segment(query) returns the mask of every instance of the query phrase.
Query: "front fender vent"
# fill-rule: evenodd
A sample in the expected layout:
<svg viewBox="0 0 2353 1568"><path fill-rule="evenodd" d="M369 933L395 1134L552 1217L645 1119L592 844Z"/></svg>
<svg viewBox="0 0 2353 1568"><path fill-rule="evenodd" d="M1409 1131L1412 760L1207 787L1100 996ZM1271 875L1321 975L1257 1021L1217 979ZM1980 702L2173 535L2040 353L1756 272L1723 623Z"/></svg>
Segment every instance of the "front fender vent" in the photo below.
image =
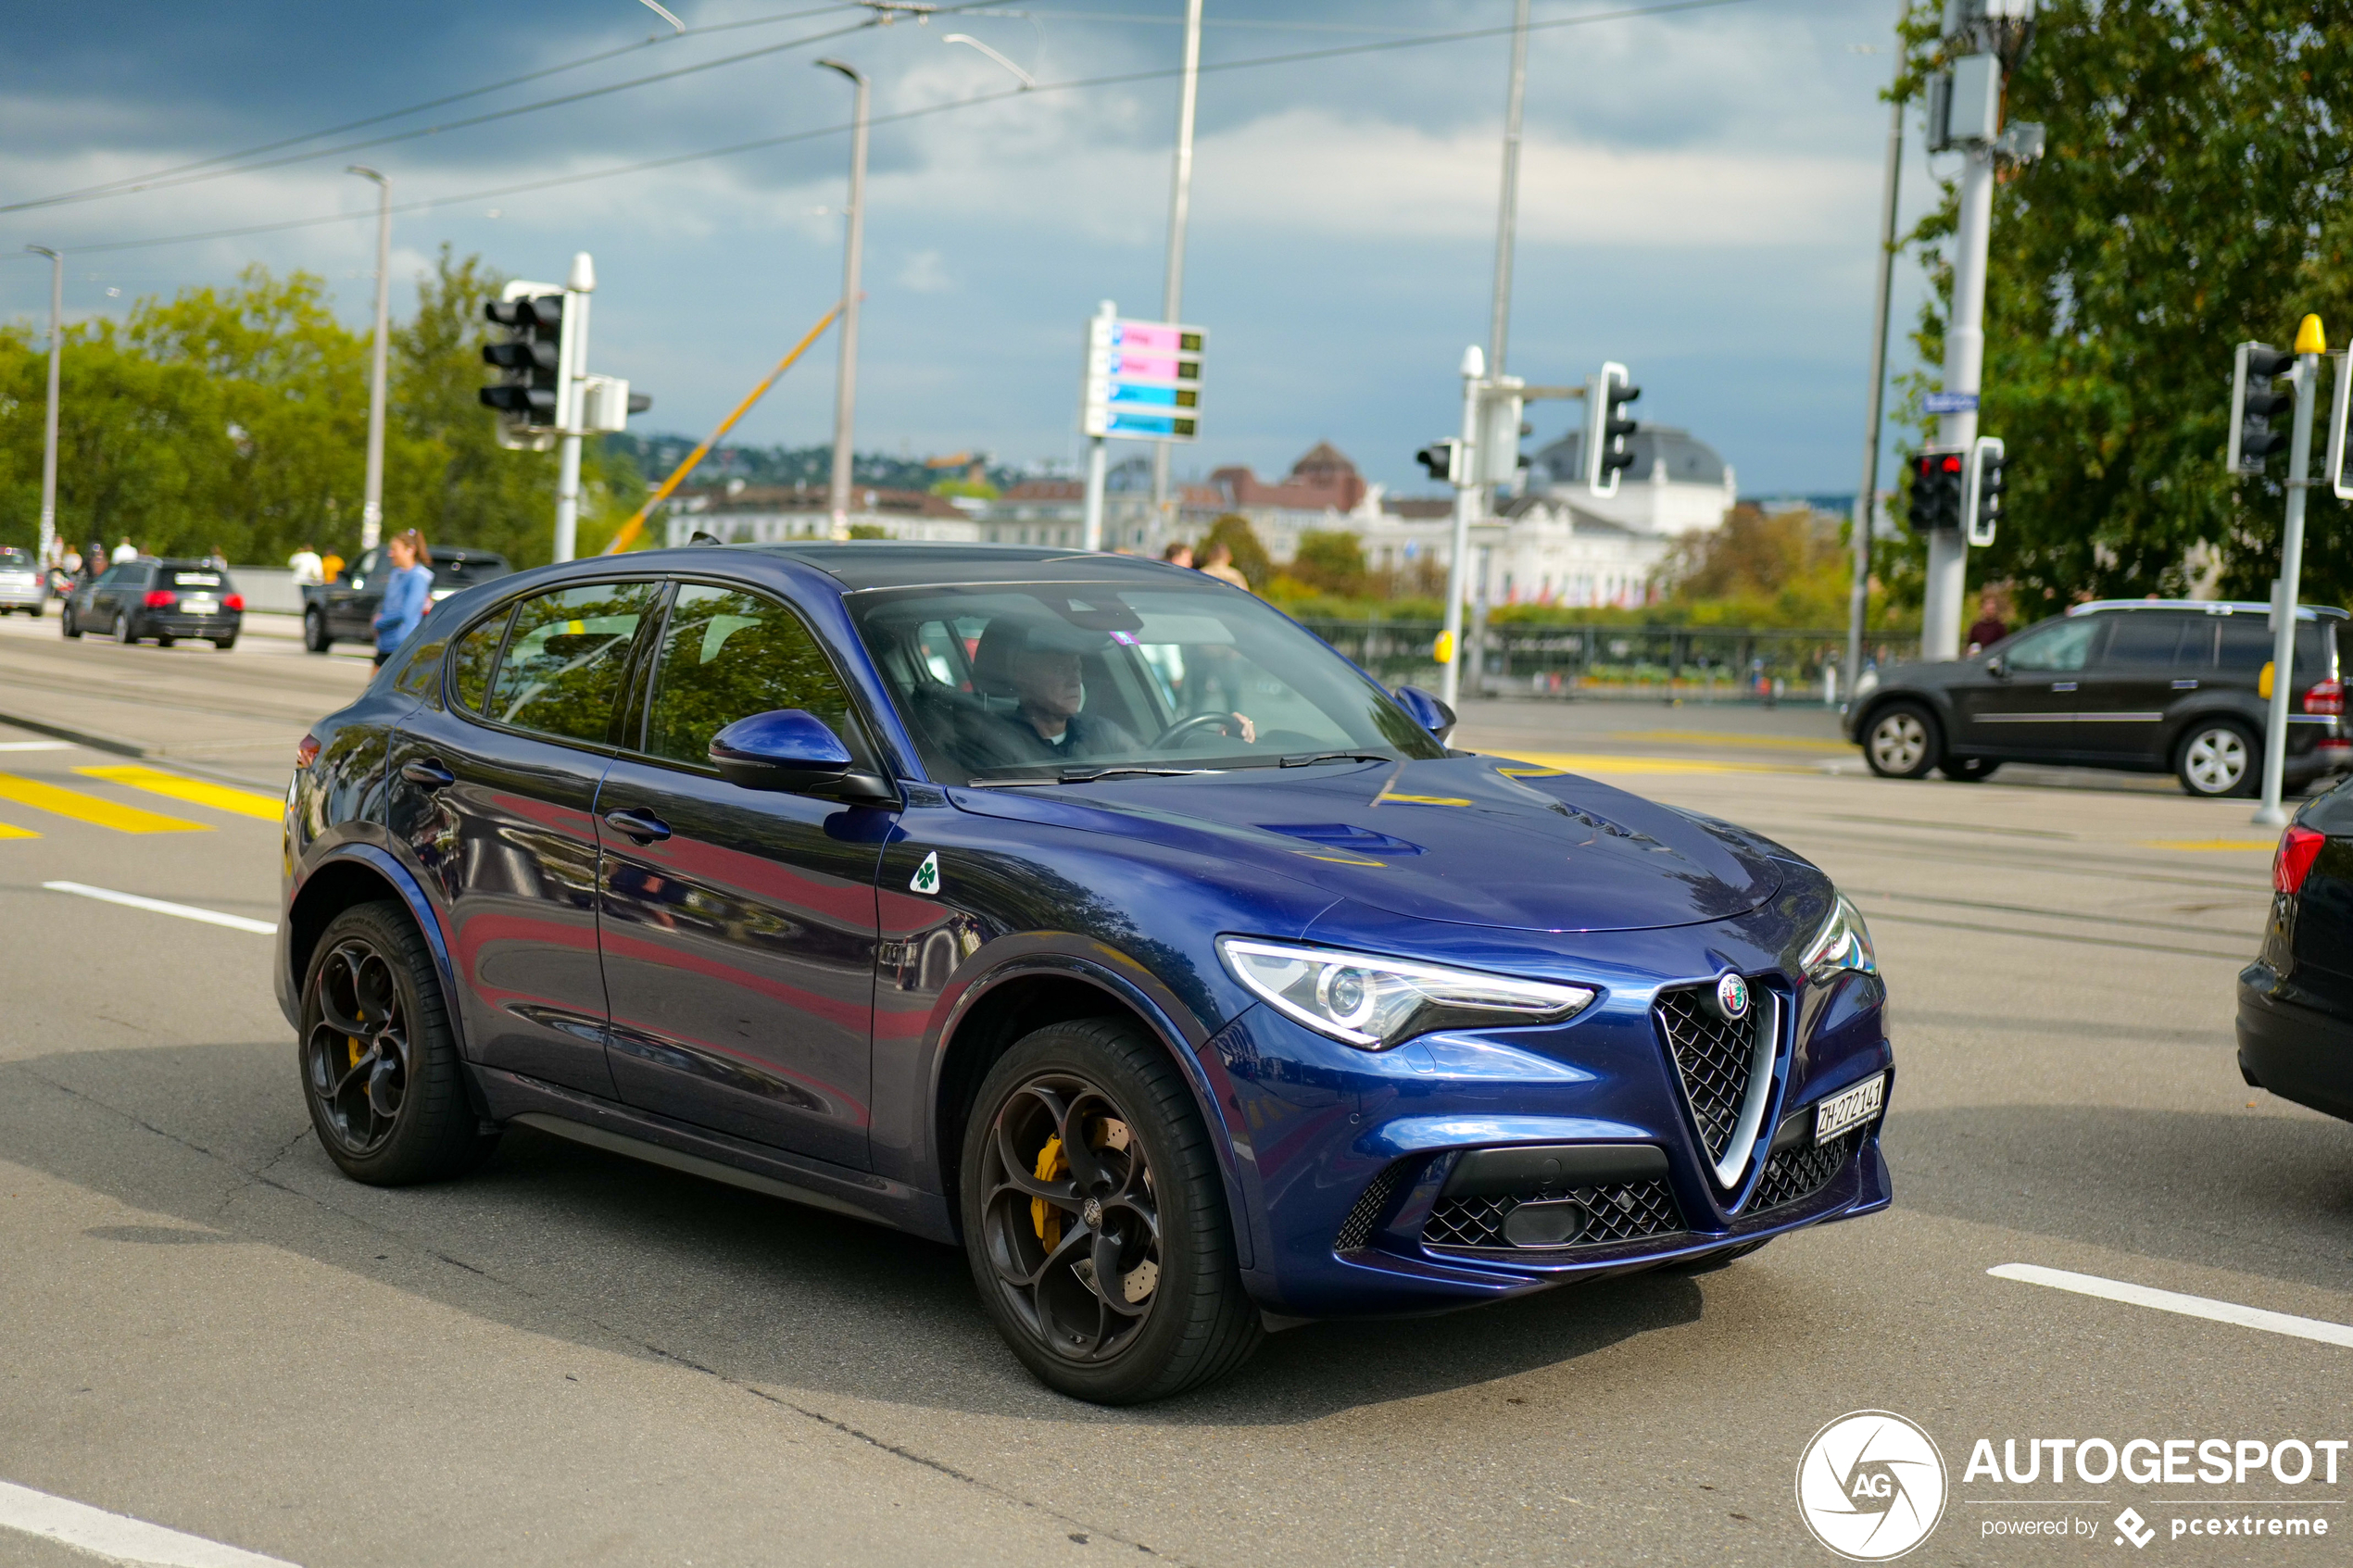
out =
<svg viewBox="0 0 2353 1568"><path fill-rule="evenodd" d="M1345 1217L1335 1239L1335 1250L1345 1252L1364 1247L1377 1228L1398 1188L1404 1183L1414 1160L1398 1160L1384 1168L1371 1181Z"/></svg>

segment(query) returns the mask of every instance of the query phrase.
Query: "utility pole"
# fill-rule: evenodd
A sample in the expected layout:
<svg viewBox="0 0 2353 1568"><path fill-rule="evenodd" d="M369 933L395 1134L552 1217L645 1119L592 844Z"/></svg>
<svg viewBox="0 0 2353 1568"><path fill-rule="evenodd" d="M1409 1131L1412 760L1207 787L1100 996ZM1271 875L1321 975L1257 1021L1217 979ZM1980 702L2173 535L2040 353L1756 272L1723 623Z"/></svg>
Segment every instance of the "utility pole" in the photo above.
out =
<svg viewBox="0 0 2353 1568"><path fill-rule="evenodd" d="M1460 445L1455 457L1453 481L1454 491L1445 622L1441 640L1446 653L1441 668L1441 698L1452 708L1457 704L1461 687L1460 671L1465 656L1463 631L1464 607L1469 577L1469 530L1480 488L1478 449L1486 370L1483 352L1475 344L1466 348L1459 369L1465 384Z"/></svg>
<svg viewBox="0 0 2353 1568"><path fill-rule="evenodd" d="M1089 438L1087 475L1084 495L1082 548L1091 553L1102 549L1105 490L1107 476L1107 440L1102 433L1093 433ZM1101 320L1108 323L1116 318L1116 303L1107 299L1100 302L1098 314ZM1158 447L1164 454L1167 448L1164 442Z"/></svg>
<svg viewBox="0 0 2353 1568"><path fill-rule="evenodd" d="M1854 508L1852 528L1853 582L1850 591L1848 639L1844 672L1845 688L1851 695L1861 673L1867 618L1871 545L1883 418L1883 398L1891 312L1892 273L1895 253L1905 105L1899 97L1891 103L1877 270L1870 384L1860 484ZM1896 68L1899 78L1905 64L1899 52Z"/></svg>
<svg viewBox="0 0 2353 1568"><path fill-rule="evenodd" d="M379 189L379 209L374 303L374 330L371 368L371 398L368 420L360 544L363 550L374 548L380 543L387 388L389 242L391 219L388 178L370 167L353 165L346 170L373 182Z"/></svg>
<svg viewBox="0 0 2353 1568"><path fill-rule="evenodd" d="M2296 340L2295 403L2289 459L2282 564L2273 596L2273 656L2262 780L2262 803L2251 820L2256 825L2279 827L2288 821L2282 801L2286 735L2294 683L2294 659L2312 433L2320 358L2326 350L2322 326L2317 315L2304 317Z"/></svg>
<svg viewBox="0 0 2353 1568"><path fill-rule="evenodd" d="M836 71L855 84L855 96L837 391L837 405L829 493L832 537L849 538L848 518L853 473L853 445L863 221L870 115L870 84L866 77L845 62L830 58L814 61L816 66Z"/></svg>
<svg viewBox="0 0 2353 1568"><path fill-rule="evenodd" d="M1163 320L1173 324L1180 320L1186 237L1189 218L1203 0L1187 0L1176 146L1172 179L1167 256L1165 261ZM1152 498L1156 520L1164 534L1172 521L1170 499L1171 443L1164 441L1154 442L1152 464Z"/></svg>
<svg viewBox="0 0 2353 1568"><path fill-rule="evenodd" d="M1489 373L1501 377L1505 371L1516 240L1516 219L1530 0L1516 0L1508 86L1490 340L1487 358Z"/></svg>
<svg viewBox="0 0 2353 1568"><path fill-rule="evenodd" d="M28 245L26 250L48 257L53 264L42 492L39 515L38 566L45 584L56 538L56 499L60 392L62 289L62 254L47 247Z"/></svg>
<svg viewBox="0 0 2353 1568"><path fill-rule="evenodd" d="M559 469L553 559L559 563L575 558L583 427L582 385L585 373L589 297L595 289L594 263L588 252L576 253L566 281L562 334L560 341L557 396L555 415L559 433Z"/></svg>

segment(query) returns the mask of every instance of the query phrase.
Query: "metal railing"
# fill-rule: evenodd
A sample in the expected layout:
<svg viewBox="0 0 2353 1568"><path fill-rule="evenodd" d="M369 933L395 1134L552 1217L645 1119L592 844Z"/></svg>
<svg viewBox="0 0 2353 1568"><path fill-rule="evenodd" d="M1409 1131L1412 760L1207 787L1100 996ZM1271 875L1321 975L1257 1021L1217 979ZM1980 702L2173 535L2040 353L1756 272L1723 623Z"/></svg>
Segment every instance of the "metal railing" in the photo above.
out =
<svg viewBox="0 0 2353 1568"><path fill-rule="evenodd" d="M1466 686L1490 697L1682 699L1712 703L1824 699L1826 672L1843 664L1845 631L1655 625L1549 625L1503 622L1469 635L1471 668L1466 670ZM1435 621L1307 621L1303 622L1344 655L1388 684L1436 684L1440 670L1432 652L1441 625ZM1918 658L1918 635L1875 634L1865 644L1866 670ZM1842 696L1851 684L1842 670L1835 685Z"/></svg>

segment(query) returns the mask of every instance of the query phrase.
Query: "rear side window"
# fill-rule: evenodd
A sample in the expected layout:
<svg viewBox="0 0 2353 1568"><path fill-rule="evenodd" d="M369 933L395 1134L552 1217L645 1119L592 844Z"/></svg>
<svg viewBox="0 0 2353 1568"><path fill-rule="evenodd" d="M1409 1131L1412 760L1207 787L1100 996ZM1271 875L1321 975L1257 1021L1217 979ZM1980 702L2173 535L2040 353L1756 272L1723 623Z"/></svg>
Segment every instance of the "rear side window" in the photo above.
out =
<svg viewBox="0 0 2353 1568"><path fill-rule="evenodd" d="M2109 665L2134 669L2170 670L2180 662L2201 663L2203 649L2196 649L2188 660L2181 659L2182 644L2195 641L2192 633L2205 631L2203 620L2174 614L2132 611L2113 617L2102 661Z"/></svg>
<svg viewBox="0 0 2353 1568"><path fill-rule="evenodd" d="M2263 666L2272 661L2275 635L2260 612L2220 618L2218 666L2222 672L2251 680L2256 679ZM2295 647L2296 673L2306 679L2326 678L2334 669L2333 625L2304 622L2297 625Z"/></svg>
<svg viewBox="0 0 2353 1568"><path fill-rule="evenodd" d="M863 752L846 689L816 640L794 611L775 600L744 590L689 583L680 585L666 628L648 715L646 751L673 761L708 766L711 739L723 728L743 717L782 709L800 709L825 721L856 755Z"/></svg>
<svg viewBox="0 0 2353 1568"><path fill-rule="evenodd" d="M601 746L607 742L615 707L624 686L630 653L639 627L654 597L656 585L648 582L574 586L525 599L517 606L506 651L497 662L485 713L497 721L572 741Z"/></svg>
<svg viewBox="0 0 2353 1568"><path fill-rule="evenodd" d="M459 639L451 665L452 685L456 700L465 709L478 713L483 712L489 690L492 669L512 613L510 608L476 625Z"/></svg>

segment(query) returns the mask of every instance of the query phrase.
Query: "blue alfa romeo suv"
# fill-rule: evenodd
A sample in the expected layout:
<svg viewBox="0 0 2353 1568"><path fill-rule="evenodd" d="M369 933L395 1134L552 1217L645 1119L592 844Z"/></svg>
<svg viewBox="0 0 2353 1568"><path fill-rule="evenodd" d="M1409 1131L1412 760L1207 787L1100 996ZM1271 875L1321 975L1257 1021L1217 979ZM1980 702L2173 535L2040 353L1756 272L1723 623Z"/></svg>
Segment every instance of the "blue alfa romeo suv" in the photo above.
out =
<svg viewBox="0 0 2353 1568"><path fill-rule="evenodd" d="M1453 714L1416 688L1389 692L1281 613L1197 572L1119 557L993 547L855 543L684 548L526 571L447 598L356 701L306 737L288 798L277 985L321 1143L350 1177L390 1185L462 1173L516 1123L962 1247L984 1304L1016 1355L1051 1387L1101 1403L1158 1399L1230 1372L1270 1330L1315 1317L1432 1312L1640 1269L1721 1264L1788 1230L1884 1209L1892 1190L1878 1140L1894 1067L1866 925L1821 872L1768 838L1552 769L1449 748Z"/></svg>

